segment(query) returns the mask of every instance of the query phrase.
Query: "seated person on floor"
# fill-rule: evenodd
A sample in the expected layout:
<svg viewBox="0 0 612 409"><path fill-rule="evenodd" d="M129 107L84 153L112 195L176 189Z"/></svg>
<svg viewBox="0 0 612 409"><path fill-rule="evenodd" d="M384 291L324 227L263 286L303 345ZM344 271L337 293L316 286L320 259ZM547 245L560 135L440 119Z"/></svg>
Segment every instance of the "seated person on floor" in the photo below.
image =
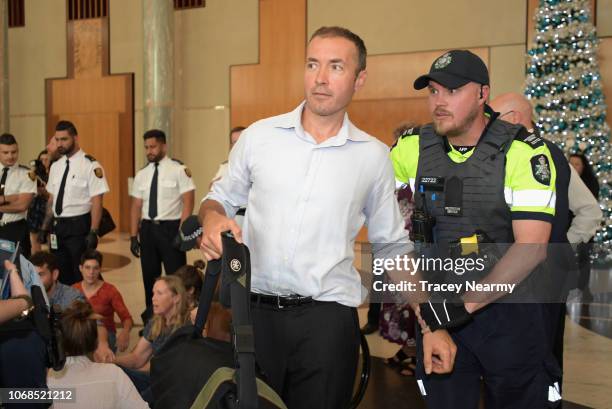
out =
<svg viewBox="0 0 612 409"><path fill-rule="evenodd" d="M131 409L150 408L141 397L128 376L116 365L92 362L89 357L96 348L97 338L96 321L98 317L87 302L77 301L62 313L63 346L67 357L65 367L59 373L51 369L48 374L47 381L49 388L74 388L75 402L69 402L55 401L53 408L58 409L68 409L93 408L104 409L109 408Z"/></svg>
<svg viewBox="0 0 612 409"><path fill-rule="evenodd" d="M96 250L87 250L81 257L81 261L79 267L83 280L72 286L83 293L97 314L101 315L105 327L108 333L109 345L113 351L119 350L121 352L126 350L129 344L129 336L133 321L120 293L115 286L103 280L101 275L102 259L102 254ZM115 312L121 320L122 328L117 335L114 319Z"/></svg>
<svg viewBox="0 0 612 409"><path fill-rule="evenodd" d="M154 284L152 302L154 316L145 326L142 336L137 343L136 347L128 354L116 356L114 362L122 367L132 380L141 394L145 399L150 400L150 380L149 376L150 360L162 347L175 330L189 323L189 312L186 293L181 279L172 275L159 277Z"/></svg>
<svg viewBox="0 0 612 409"><path fill-rule="evenodd" d="M55 308L56 312L60 312L66 309L75 301L87 301L83 293L72 287L59 282L59 266L56 256L47 251L40 251L31 256L30 261L35 267L49 299L49 305ZM108 333L102 321L98 321L98 345L93 358L98 362L102 362L111 361L114 354L110 348L108 341Z"/></svg>

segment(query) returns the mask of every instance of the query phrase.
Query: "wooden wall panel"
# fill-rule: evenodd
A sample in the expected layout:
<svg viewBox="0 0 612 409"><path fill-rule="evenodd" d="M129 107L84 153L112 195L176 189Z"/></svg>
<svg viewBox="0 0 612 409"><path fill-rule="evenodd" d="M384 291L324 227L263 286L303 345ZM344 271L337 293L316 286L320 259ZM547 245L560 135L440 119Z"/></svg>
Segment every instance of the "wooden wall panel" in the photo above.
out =
<svg viewBox="0 0 612 409"><path fill-rule="evenodd" d="M306 33L306 0L259 0L260 22L260 41L259 64L236 66L230 68L231 127L239 125L247 126L257 120L292 110L303 98L303 70L305 55Z"/></svg>

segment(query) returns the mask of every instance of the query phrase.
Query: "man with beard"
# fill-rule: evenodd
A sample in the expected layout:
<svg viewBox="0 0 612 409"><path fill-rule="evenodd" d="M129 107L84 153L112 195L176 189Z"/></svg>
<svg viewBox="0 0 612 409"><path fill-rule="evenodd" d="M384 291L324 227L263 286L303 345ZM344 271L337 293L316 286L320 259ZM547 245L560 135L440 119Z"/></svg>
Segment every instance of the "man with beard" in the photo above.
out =
<svg viewBox="0 0 612 409"><path fill-rule="evenodd" d="M279 393L290 409L335 409L348 407L353 389L359 350L359 331L356 307L362 303L366 293L354 265L354 240L364 222L368 224L368 237L373 246L374 258L386 258L412 251L394 193L395 185L387 146L351 124L346 111L354 93L364 85L366 78L366 48L361 38L347 29L339 27L322 27L313 34L308 43L304 75L305 100L292 112L256 122L244 131L230 154L227 176L216 182L201 205L199 215L203 230L201 248L208 261L222 256L221 232L231 230L238 241L243 241L250 247L252 276L251 301L255 348L258 362L272 387ZM429 371L448 372L452 367L454 347L445 330L425 333L426 351L424 355ZM242 230L231 217L245 204L247 210Z"/></svg>
<svg viewBox="0 0 612 409"><path fill-rule="evenodd" d="M545 258L555 209L555 170L548 147L538 138L534 138L524 127L503 121L486 103L489 96L489 77L487 68L480 58L467 50L452 50L435 60L428 74L423 75L414 82L414 89L428 88L428 107L434 122L401 137L391 153L397 181L411 185L415 194L415 212L420 218L413 218L413 230L426 229L423 249L433 242L437 247L425 256L461 258L468 252L483 260L490 255L482 249L498 248L491 255L501 258L481 272L465 273L465 277L483 284L522 283ZM436 293L429 302L420 304L420 316L429 329L447 328L458 347L454 370L447 376L427 375L420 364L417 368L417 380L429 408L479 408L481 381L484 385L486 408L543 408L560 403L559 387L553 383L558 371L548 352L545 315L541 304L517 303L522 301L517 295L503 303L493 303L506 293L466 291L461 297ZM458 280L457 275L451 272L443 277L448 280Z"/></svg>
<svg viewBox="0 0 612 409"><path fill-rule="evenodd" d="M102 214L103 194L109 191L102 166L91 156L80 150L77 130L70 121L58 121L54 137L57 145L57 153L63 155L51 165L47 189L50 194L46 217L39 235L46 236L50 228L49 243L51 251L56 255L60 265L60 282L71 285L81 280L79 268L80 257L86 249L96 249L98 241L98 230ZM52 223L51 216L55 216Z"/></svg>
<svg viewBox="0 0 612 409"><path fill-rule="evenodd" d="M140 257L147 310L143 315L143 321L147 320L151 305L154 281L161 275L162 262L166 274L172 274L180 267L186 264L186 254L173 245L181 223L193 213L195 186L191 177L191 172L182 162L168 157L165 132L153 128L144 133L144 143L148 164L137 173L133 182L131 194L132 198L130 232L131 236L130 250L135 257Z"/></svg>

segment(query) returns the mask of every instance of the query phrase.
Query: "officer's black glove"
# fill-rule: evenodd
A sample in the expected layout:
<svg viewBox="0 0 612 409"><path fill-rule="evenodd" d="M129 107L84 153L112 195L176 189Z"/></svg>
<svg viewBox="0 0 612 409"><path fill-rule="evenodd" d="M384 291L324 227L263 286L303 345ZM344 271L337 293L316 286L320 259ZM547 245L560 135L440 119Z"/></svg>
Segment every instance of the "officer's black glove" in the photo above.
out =
<svg viewBox="0 0 612 409"><path fill-rule="evenodd" d="M458 299L445 299L438 295L433 295L431 299L427 302L420 304L420 311L421 317L431 331L443 328L444 329L458 327L470 321L471 317L470 313L466 310L463 302Z"/></svg>
<svg viewBox="0 0 612 409"><path fill-rule="evenodd" d="M92 250L97 248L98 242L98 235L96 230L91 230L86 237L86 249L88 250Z"/></svg>
<svg viewBox="0 0 612 409"><path fill-rule="evenodd" d="M37 241L40 244L45 244L47 243L47 239L49 232L48 230L42 230L42 229L38 232Z"/></svg>
<svg viewBox="0 0 612 409"><path fill-rule="evenodd" d="M131 236L130 239L130 247L131 253L137 258L141 257L140 256L140 244L138 240L137 236Z"/></svg>

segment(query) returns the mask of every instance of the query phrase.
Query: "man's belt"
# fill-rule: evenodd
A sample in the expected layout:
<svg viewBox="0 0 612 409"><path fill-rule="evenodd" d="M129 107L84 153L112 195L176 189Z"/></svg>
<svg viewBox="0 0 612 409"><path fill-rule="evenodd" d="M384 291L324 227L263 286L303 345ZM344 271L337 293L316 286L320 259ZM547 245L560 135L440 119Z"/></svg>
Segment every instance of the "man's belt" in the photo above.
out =
<svg viewBox="0 0 612 409"><path fill-rule="evenodd" d="M180 222L180 219L168 220L156 220L142 219L142 223L148 223L158 225L171 223L175 223Z"/></svg>
<svg viewBox="0 0 612 409"><path fill-rule="evenodd" d="M78 220L90 216L90 212L84 214L75 216L67 217L57 217L59 216L54 217L53 222L54 220L54 224L61 223L77 221Z"/></svg>
<svg viewBox="0 0 612 409"><path fill-rule="evenodd" d="M253 303L271 305L276 307L279 309L295 307L299 306L312 304L316 302L312 297L306 297L298 295L282 296L271 295L267 295L255 293L251 293L251 300Z"/></svg>
<svg viewBox="0 0 612 409"><path fill-rule="evenodd" d="M25 222L26 219L24 218L25 219L20 219L11 221L3 222L5 221L0 221L0 227L3 227L14 223L21 222Z"/></svg>

